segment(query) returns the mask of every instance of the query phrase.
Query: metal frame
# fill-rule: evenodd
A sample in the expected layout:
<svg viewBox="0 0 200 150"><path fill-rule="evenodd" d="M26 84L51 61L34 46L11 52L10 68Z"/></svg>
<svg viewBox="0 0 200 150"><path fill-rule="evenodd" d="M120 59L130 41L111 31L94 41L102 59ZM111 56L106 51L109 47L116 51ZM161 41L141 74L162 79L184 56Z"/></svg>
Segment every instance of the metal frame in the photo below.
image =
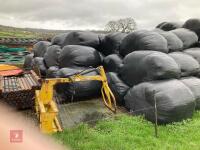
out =
<svg viewBox="0 0 200 150"><path fill-rule="evenodd" d="M112 112L116 113L116 103L115 98L113 94L108 85L106 75L104 70L102 66L99 67L94 69L99 73L99 75L91 76L83 76L83 75L85 71L72 75L71 76L67 78L63 78L45 79L42 83L41 90L37 90L36 93L35 106L36 112L39 118L40 124L40 128L43 133L52 133L60 131L62 131L62 129L58 120L57 117L59 111L55 102L53 99L53 95L54 85L58 83L81 82L79 81L89 81L94 80L102 82L102 86L101 90L103 101L106 107L110 109Z"/></svg>

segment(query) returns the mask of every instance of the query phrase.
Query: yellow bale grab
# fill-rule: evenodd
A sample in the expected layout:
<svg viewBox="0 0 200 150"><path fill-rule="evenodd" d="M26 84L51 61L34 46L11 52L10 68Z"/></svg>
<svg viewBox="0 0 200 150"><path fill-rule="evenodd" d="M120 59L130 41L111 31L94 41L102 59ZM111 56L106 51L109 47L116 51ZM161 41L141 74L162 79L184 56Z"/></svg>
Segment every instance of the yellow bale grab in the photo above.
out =
<svg viewBox="0 0 200 150"><path fill-rule="evenodd" d="M43 133L52 133L60 131L62 131L62 128L57 118L59 112L57 106L57 105L53 98L53 89L55 84L60 83L65 83L76 82L85 81L96 80L102 82L102 86L101 90L103 101L106 107L110 109L111 111L115 113L116 111L116 103L115 98L113 94L108 85L106 75L104 70L102 66L100 66L100 67L83 71L77 74L71 75L69 77L65 78L45 79L42 83L41 90L37 90L36 93L35 106L36 112L39 118L40 124L40 128ZM85 74L95 70L98 72L98 75L92 76L82 76Z"/></svg>

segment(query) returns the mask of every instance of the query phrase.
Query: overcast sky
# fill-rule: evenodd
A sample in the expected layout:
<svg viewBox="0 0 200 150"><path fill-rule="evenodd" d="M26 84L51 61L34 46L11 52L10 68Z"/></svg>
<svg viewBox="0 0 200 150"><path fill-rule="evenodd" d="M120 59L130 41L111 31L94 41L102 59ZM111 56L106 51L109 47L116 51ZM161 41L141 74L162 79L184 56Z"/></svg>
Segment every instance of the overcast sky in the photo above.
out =
<svg viewBox="0 0 200 150"><path fill-rule="evenodd" d="M190 18L200 18L200 0L0 0L0 24L21 27L45 28L50 29L104 29L105 24L110 20L115 20L121 18L127 17L131 17L135 19L139 28L153 28L161 22L166 21L178 21L182 22Z"/></svg>

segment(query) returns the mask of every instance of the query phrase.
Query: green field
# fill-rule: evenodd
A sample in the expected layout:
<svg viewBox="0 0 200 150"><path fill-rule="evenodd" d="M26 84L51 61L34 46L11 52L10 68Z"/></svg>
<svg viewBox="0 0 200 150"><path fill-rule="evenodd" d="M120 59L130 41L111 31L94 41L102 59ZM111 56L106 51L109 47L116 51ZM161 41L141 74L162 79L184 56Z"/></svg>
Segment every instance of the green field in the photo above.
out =
<svg viewBox="0 0 200 150"><path fill-rule="evenodd" d="M39 29L17 28L13 27L5 26L0 25L0 38L49 38L53 37L56 33L57 32L45 30Z"/></svg>
<svg viewBox="0 0 200 150"><path fill-rule="evenodd" d="M12 38L37 38L37 35L32 34L34 33L23 31L14 31L10 32L4 31L0 31L0 37L9 38L7 37Z"/></svg>
<svg viewBox="0 0 200 150"><path fill-rule="evenodd" d="M44 29L28 28L20 28L8 26L0 25L0 38L42 38L44 39L51 38L56 35L73 31L74 30L54 30ZM107 32L100 30L91 30L91 31L99 34L100 32L100 34L104 33L108 33ZM82 30L78 30L76 31L80 31Z"/></svg>
<svg viewBox="0 0 200 150"><path fill-rule="evenodd" d="M67 129L62 133L58 133L53 136L61 143L70 147L75 150L136 150L183 150L200 150L200 112L196 112L193 117L193 118L182 122L164 126L158 126L158 133L159 137L157 139L154 135L154 124L151 123L145 120L141 117L136 117L125 115L120 115L114 118L109 120L99 121L96 125L92 127L86 124L82 124L72 129Z"/></svg>

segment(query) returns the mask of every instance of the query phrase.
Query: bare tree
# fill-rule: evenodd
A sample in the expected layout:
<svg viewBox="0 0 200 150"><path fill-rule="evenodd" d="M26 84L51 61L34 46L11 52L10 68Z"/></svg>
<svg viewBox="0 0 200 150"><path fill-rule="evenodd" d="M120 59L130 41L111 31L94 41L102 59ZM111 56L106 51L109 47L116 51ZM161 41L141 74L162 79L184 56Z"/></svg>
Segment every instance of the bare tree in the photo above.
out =
<svg viewBox="0 0 200 150"><path fill-rule="evenodd" d="M106 26L105 30L111 32L115 32L119 31L119 27L117 22L115 21L109 21L106 25Z"/></svg>
<svg viewBox="0 0 200 150"><path fill-rule="evenodd" d="M120 32L127 33L131 32L136 29L136 23L134 19L132 18L122 18L124 19L120 19L116 21L109 21L106 25L106 26L105 30L109 32Z"/></svg>

